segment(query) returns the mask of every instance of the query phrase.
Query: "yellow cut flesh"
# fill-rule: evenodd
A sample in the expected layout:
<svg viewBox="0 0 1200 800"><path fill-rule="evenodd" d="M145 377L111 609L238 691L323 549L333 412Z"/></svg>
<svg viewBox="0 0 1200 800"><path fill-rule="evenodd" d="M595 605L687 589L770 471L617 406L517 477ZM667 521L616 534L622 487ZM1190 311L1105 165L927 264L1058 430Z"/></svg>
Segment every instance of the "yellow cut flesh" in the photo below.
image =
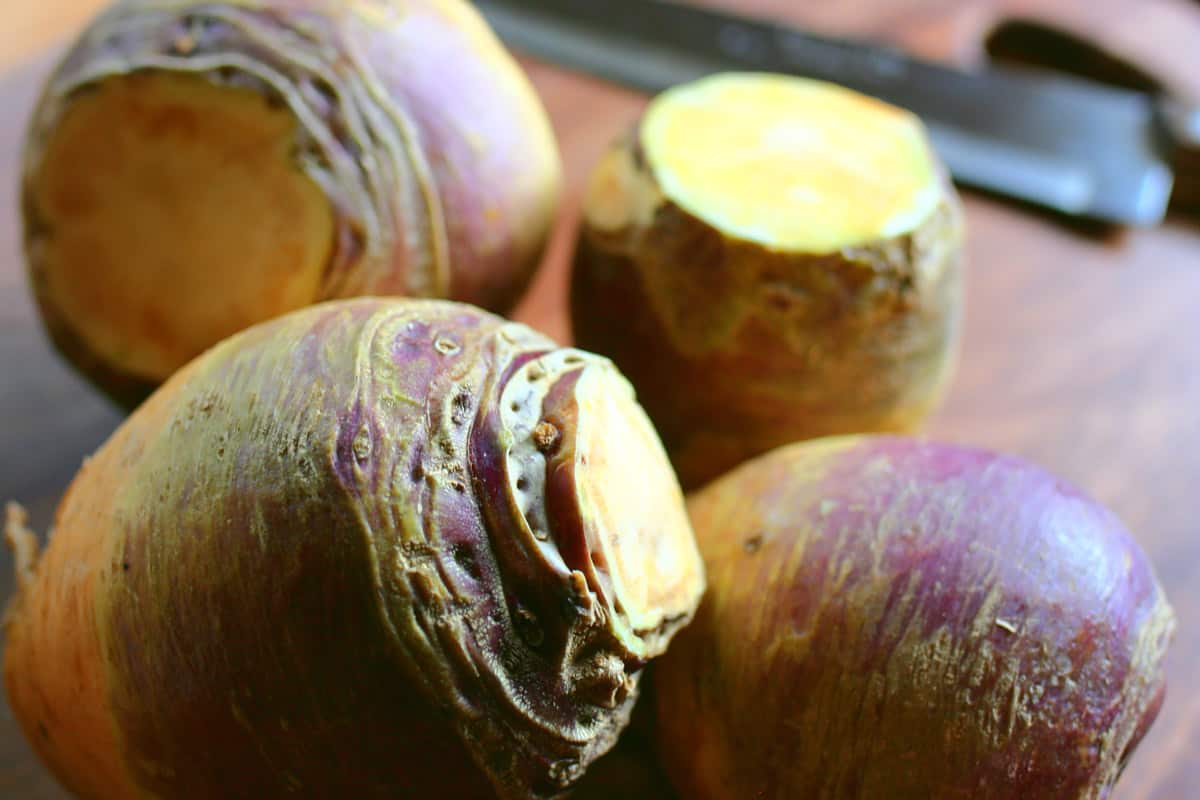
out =
<svg viewBox="0 0 1200 800"><path fill-rule="evenodd" d="M333 247L335 226L332 206L319 186L300 170L294 159L298 122L289 110L251 89L220 86L190 74L153 71L105 79L76 97L48 142L33 182L33 204L46 232L35 243L34 259L48 299L89 350L117 369L150 381L161 381L210 345L252 324L318 301L321 281Z"/></svg>
<svg viewBox="0 0 1200 800"><path fill-rule="evenodd" d="M777 75L736 73L719 75L667 91L652 102L642 123L641 137L648 161L664 194L683 209L727 234L785 251L823 253L908 233L927 218L941 194L935 165L920 122L910 113L843 88L820 82Z"/></svg>
<svg viewBox="0 0 1200 800"><path fill-rule="evenodd" d="M632 630L641 633L657 629L664 621L690 610L702 571L681 492L654 428L634 399L631 387L610 368L588 367L583 373L575 390L579 409L575 448L576 491L586 529L585 533L595 566L608 574L613 586L614 603L619 613L624 613Z"/></svg>

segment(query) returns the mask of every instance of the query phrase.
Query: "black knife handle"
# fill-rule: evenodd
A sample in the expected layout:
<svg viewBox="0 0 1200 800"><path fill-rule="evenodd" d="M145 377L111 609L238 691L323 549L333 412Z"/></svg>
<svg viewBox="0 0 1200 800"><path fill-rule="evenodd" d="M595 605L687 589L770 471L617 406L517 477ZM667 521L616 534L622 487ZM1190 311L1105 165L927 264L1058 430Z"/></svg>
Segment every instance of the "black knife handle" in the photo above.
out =
<svg viewBox="0 0 1200 800"><path fill-rule="evenodd" d="M1172 96L1163 81L1126 58L1070 31L1032 19L1013 18L1001 22L986 36L985 47L990 58L997 62L1053 71L1155 96L1155 114L1174 176L1171 204L1175 209L1190 212L1200 211L1200 105L1188 103Z"/></svg>
<svg viewBox="0 0 1200 800"><path fill-rule="evenodd" d="M1170 203L1174 209L1191 214L1200 214L1200 106L1164 97L1159 100L1156 109L1159 124L1166 139L1175 180Z"/></svg>

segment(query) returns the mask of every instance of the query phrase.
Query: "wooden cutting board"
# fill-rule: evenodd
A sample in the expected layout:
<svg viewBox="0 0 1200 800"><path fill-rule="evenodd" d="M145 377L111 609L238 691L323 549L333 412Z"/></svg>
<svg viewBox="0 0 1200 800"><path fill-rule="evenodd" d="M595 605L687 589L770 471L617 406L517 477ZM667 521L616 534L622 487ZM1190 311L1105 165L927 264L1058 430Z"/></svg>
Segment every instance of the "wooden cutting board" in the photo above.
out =
<svg viewBox="0 0 1200 800"><path fill-rule="evenodd" d="M1200 781L1200 543L1200 230L1184 220L1172 219L1160 228L1102 235L1077 229L1025 210L968 194L970 276L967 321L960 366L948 400L927 429L931 437L1010 451L1038 462L1089 491L1125 519L1153 560L1179 617L1179 631L1170 657L1168 699L1158 722L1128 768L1114 798L1172 800L1195 797ZM121 416L58 360L44 339L26 286L20 254L15 199L20 144L26 114L61 42L97 7L100 0L9 0L0 11L0 375L0 500L15 498L29 507L35 528L45 530L59 496L81 461L119 422ZM961 62L979 58L982 31L1003 14L1033 15L1066 24L1127 54L1186 93L1200 98L1200 6L1189 0L878 0L851 3L725 2L744 12L771 14L828 32L877 36L928 56ZM570 333L563 302L580 183L603 148L633 120L645 100L627 92L530 61L526 63L557 128L572 190L542 274L515 316L565 341ZM6 707L0 702L0 797L33 800L65 797L33 757ZM0 558L0 598L11 592L11 558Z"/></svg>

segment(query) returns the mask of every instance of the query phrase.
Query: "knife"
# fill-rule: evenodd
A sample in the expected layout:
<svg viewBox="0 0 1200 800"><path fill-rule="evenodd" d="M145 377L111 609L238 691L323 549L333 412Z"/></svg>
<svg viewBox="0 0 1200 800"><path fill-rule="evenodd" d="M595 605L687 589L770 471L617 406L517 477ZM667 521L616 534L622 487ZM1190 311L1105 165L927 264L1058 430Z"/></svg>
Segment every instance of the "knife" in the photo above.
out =
<svg viewBox="0 0 1200 800"><path fill-rule="evenodd" d="M786 73L835 82L914 111L925 121L932 143L957 182L1069 214L1119 224L1152 225L1162 220L1171 194L1173 175L1165 154L1170 132L1181 129L1177 122L1164 123L1159 103L1147 94L1064 76L1050 76L994 67L966 71L917 59L890 47L813 35L777 23L661 0L476 0L476 5L504 42L516 50L652 94L715 72L748 70Z"/></svg>

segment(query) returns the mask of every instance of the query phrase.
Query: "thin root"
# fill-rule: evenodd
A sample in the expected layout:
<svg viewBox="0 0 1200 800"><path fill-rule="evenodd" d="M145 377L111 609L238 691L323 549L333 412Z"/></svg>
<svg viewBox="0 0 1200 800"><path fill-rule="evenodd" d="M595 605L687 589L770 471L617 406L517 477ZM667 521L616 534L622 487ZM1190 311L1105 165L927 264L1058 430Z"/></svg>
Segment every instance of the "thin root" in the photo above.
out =
<svg viewBox="0 0 1200 800"><path fill-rule="evenodd" d="M18 597L35 578L39 547L38 536L27 527L28 514L22 506L15 502L8 502L6 508L4 533L6 544L14 555Z"/></svg>

